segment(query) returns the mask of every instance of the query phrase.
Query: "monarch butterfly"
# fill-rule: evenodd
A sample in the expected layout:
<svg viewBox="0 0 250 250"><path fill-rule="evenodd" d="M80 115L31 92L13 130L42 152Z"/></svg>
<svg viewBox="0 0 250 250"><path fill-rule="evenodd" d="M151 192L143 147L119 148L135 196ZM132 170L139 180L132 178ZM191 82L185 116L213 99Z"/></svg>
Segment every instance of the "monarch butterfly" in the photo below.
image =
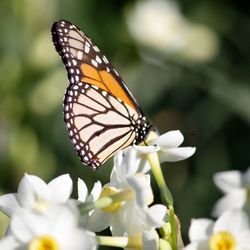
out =
<svg viewBox="0 0 250 250"><path fill-rule="evenodd" d="M109 62L105 55L102 54L97 46L93 43L89 37L73 24L64 20L53 23L51 30L53 43L63 62L67 70L69 82L64 99L64 118L68 131L69 136L72 142L74 147L83 163L95 169L99 168L103 163L118 151L127 147L133 144L138 144L143 141L149 132L152 126L145 117L140 107L120 76L115 69Z"/></svg>

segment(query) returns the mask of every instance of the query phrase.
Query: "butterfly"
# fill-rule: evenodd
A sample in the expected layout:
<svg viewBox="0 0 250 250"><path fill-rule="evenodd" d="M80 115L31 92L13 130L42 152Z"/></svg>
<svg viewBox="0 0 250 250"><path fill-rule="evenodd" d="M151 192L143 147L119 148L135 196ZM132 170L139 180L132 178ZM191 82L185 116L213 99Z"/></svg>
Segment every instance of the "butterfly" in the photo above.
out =
<svg viewBox="0 0 250 250"><path fill-rule="evenodd" d="M64 101L64 118L70 139L82 162L94 169L98 169L104 162L120 150L124 149L131 145L142 143L153 126L148 122L140 107L135 99L118 73L108 60L105 55L101 53L99 49L92 41L89 37L73 24L65 20L61 20L52 25L51 31L53 43L65 66L68 74L69 84L66 90Z"/></svg>

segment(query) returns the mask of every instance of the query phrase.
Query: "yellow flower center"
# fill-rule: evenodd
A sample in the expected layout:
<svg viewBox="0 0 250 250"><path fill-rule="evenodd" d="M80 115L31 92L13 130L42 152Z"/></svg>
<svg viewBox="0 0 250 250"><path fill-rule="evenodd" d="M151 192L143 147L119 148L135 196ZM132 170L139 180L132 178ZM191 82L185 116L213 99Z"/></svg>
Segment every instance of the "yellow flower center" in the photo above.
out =
<svg viewBox="0 0 250 250"><path fill-rule="evenodd" d="M100 198L106 197L112 195L113 195L119 192L119 190L113 187L104 187L102 190L101 195L100 193ZM120 209L121 205L121 202L118 202L114 203L106 207L102 208L103 211L108 212L115 212Z"/></svg>
<svg viewBox="0 0 250 250"><path fill-rule="evenodd" d="M50 236L40 236L35 238L29 243L28 250L60 250L58 242L53 238Z"/></svg>
<svg viewBox="0 0 250 250"><path fill-rule="evenodd" d="M211 250L235 250L236 248L236 242L234 237L231 233L226 231L222 231L212 235L209 241L209 245Z"/></svg>
<svg viewBox="0 0 250 250"><path fill-rule="evenodd" d="M36 201L33 207L33 210L37 212L42 213L46 211L49 205L47 205L49 204L43 201Z"/></svg>

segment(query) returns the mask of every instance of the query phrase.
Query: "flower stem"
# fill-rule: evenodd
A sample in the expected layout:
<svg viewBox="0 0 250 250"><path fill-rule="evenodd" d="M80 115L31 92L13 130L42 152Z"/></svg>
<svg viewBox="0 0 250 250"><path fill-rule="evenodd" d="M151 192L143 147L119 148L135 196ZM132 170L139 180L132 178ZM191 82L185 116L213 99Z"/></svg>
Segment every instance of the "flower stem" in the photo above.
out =
<svg viewBox="0 0 250 250"><path fill-rule="evenodd" d="M96 236L97 241L99 245L106 246L110 246L124 248L128 245L128 238L126 237L120 237L104 236Z"/></svg>
<svg viewBox="0 0 250 250"><path fill-rule="evenodd" d="M169 205L169 214L170 220L171 230L172 242L172 246L173 250L177 250L177 237L175 217L174 208L172 205Z"/></svg>
<svg viewBox="0 0 250 250"><path fill-rule="evenodd" d="M106 246L110 246L123 248L142 249L141 237L123 237L105 236L96 236L97 241L99 245Z"/></svg>
<svg viewBox="0 0 250 250"><path fill-rule="evenodd" d="M171 228L172 248L173 250L177 250L177 240L176 227L175 220L174 207L173 205L174 203L172 195L167 186L163 175L159 160L158 154L156 152L154 153L147 154L147 156L148 160L151 166L151 169L156 181L161 193L162 199L164 203L168 206L169 210L169 215Z"/></svg>
<svg viewBox="0 0 250 250"><path fill-rule="evenodd" d="M112 204L114 204L125 200L129 200L133 198L134 196L134 194L132 190L130 189L126 189L122 191L112 195L100 198L94 202L90 203L83 203L79 205L80 213L83 214L88 212L96 208L104 208Z"/></svg>
<svg viewBox="0 0 250 250"><path fill-rule="evenodd" d="M171 206L169 205L173 206L173 199L172 195L167 186L164 178L157 153L149 153L151 154L147 154L147 157L149 162L151 166L151 169L161 193L163 201L164 202L168 205Z"/></svg>

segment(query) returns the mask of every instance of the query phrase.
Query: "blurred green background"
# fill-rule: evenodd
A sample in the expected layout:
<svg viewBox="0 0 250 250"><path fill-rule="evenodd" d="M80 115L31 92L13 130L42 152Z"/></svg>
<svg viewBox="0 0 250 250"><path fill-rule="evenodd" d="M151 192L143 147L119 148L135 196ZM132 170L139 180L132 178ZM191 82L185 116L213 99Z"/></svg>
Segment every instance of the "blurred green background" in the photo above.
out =
<svg viewBox="0 0 250 250"><path fill-rule="evenodd" d="M63 173L69 173L76 183L77 177L84 179L90 188L98 178L104 183L108 182L112 164L112 159L101 170L94 172L81 164L68 138L62 112L62 100L67 83L66 72L51 42L50 27L54 21L65 19L74 23L89 35L117 68L145 112L159 129L163 133L169 130L180 129L186 138L184 144L198 147L196 154L188 160L179 163L163 164L164 174L175 199L176 211L181 221L185 240L191 217L209 217L214 203L220 195L213 183L212 177L215 172L233 169L246 170L250 161L250 73L250 34L249 2L241 0L205 0L159 1L75 0L69 1L35 0L0 0L0 13L1 17L0 30L0 73L1 77L0 90L0 194L16 192L18 184L25 172L37 175L47 181ZM6 217L0 214L0 230L2 235L6 225ZM156 203L160 197L155 197Z"/></svg>

